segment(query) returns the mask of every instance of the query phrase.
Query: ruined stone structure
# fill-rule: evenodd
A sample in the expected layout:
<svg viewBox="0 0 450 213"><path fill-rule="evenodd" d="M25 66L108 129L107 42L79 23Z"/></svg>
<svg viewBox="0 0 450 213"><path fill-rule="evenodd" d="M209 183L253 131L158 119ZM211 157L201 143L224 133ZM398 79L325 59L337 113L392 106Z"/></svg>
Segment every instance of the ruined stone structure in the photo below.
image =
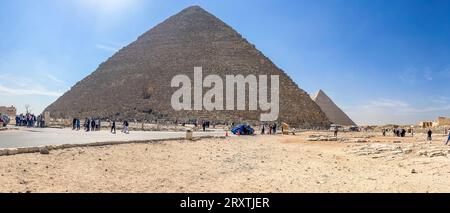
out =
<svg viewBox="0 0 450 213"><path fill-rule="evenodd" d="M10 107L0 106L0 114L5 114L9 116L7 117L15 117L17 112L15 111L17 111L15 107L13 106Z"/></svg>
<svg viewBox="0 0 450 213"><path fill-rule="evenodd" d="M450 118L444 117L438 117L437 121L436 119L436 124L437 126L441 126L450 125Z"/></svg>
<svg viewBox="0 0 450 213"><path fill-rule="evenodd" d="M184 74L193 79L193 73L194 67L202 67L204 76L212 74L218 75L224 79L226 75L279 75L280 83L280 107L279 120L290 124L295 127L327 127L330 123L317 104L312 101L307 93L299 88L295 82L245 39L229 26L211 14L194 5L169 18L141 36L134 42L123 48L99 66L97 70L78 83L45 110L50 112L51 116L55 118L59 117L63 118L96 116L104 118L147 120L162 119L178 121L192 119L215 121L220 122L259 121L261 111L238 110L220 111L174 111L171 106L171 95L180 88L171 88L171 81L174 76Z"/></svg>
<svg viewBox="0 0 450 213"><path fill-rule="evenodd" d="M433 122L431 121L423 121L419 123L419 126L422 128L432 128L433 126Z"/></svg>
<svg viewBox="0 0 450 213"><path fill-rule="evenodd" d="M330 121L334 124L346 126L356 126L356 124L335 104L322 90L318 90L320 91L312 99L319 105L322 110L327 116Z"/></svg>

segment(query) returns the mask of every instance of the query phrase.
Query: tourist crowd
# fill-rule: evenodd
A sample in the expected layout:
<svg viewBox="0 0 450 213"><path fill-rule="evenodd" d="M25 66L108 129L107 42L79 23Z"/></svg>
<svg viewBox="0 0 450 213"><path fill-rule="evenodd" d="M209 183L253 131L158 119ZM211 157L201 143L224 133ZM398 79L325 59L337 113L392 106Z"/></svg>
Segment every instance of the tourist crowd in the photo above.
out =
<svg viewBox="0 0 450 213"><path fill-rule="evenodd" d="M100 118L94 118L90 117L92 118L85 118L83 125L83 129L87 132L100 131L102 127L102 122ZM80 119L76 118L75 117L72 121L72 130L76 130L77 131L81 130L81 123ZM129 134L129 121L125 120L122 125L122 132L124 133ZM111 133L116 134L116 122L115 120L111 120L109 121L110 125L111 129L110 128Z"/></svg>
<svg viewBox="0 0 450 213"><path fill-rule="evenodd" d="M24 115L24 114L17 115L15 119L16 123L16 126L23 126L31 128L44 128L45 126L45 120L42 115L36 116L33 114L28 113Z"/></svg>

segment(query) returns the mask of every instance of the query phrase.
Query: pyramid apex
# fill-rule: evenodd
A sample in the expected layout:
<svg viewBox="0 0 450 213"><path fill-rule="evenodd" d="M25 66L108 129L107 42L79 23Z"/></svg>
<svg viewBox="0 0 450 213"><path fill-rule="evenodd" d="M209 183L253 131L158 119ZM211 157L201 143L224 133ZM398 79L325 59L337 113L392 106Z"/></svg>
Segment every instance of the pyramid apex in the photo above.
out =
<svg viewBox="0 0 450 213"><path fill-rule="evenodd" d="M198 5L193 5L186 8L187 9L204 9Z"/></svg>
<svg viewBox="0 0 450 213"><path fill-rule="evenodd" d="M197 5L194 5L190 6L182 10L182 12L207 12L206 10L201 7Z"/></svg>
<svg viewBox="0 0 450 213"><path fill-rule="evenodd" d="M320 96L326 95L324 91L321 89L319 89L319 90L315 95L313 98L313 100L318 100L316 99Z"/></svg>
<svg viewBox="0 0 450 213"><path fill-rule="evenodd" d="M321 89L319 89L318 94L325 94L325 92Z"/></svg>

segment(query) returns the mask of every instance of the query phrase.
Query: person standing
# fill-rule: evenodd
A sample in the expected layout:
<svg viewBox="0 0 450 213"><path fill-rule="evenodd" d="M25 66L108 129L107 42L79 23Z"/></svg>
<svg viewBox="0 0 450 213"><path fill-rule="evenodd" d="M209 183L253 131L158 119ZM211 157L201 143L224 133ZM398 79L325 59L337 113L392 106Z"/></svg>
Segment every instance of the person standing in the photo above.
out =
<svg viewBox="0 0 450 213"><path fill-rule="evenodd" d="M261 129L262 127L261 135L264 135L265 133L265 126L263 123L262 125Z"/></svg>
<svg viewBox="0 0 450 213"><path fill-rule="evenodd" d="M382 132L383 136L386 136L386 129L382 129Z"/></svg>
<svg viewBox="0 0 450 213"><path fill-rule="evenodd" d="M99 131L100 129L100 119L96 118L98 119L95 119L95 127L96 131Z"/></svg>
<svg viewBox="0 0 450 213"><path fill-rule="evenodd" d="M91 124L90 122L91 130L90 128L91 133L93 131L95 131L95 118L91 118Z"/></svg>
<svg viewBox="0 0 450 213"><path fill-rule="evenodd" d="M428 141L432 141L432 131L430 128L427 133L428 137L427 138Z"/></svg>
<svg viewBox="0 0 450 213"><path fill-rule="evenodd" d="M80 119L76 119L76 130L79 131L81 126L80 127L81 123L80 125Z"/></svg>
<svg viewBox="0 0 450 213"><path fill-rule="evenodd" d="M73 118L72 125L73 128L71 129L74 130L76 129L76 118Z"/></svg>
<svg viewBox="0 0 450 213"><path fill-rule="evenodd" d="M334 137L336 137L337 139L338 133L338 128L337 125L334 129Z"/></svg>

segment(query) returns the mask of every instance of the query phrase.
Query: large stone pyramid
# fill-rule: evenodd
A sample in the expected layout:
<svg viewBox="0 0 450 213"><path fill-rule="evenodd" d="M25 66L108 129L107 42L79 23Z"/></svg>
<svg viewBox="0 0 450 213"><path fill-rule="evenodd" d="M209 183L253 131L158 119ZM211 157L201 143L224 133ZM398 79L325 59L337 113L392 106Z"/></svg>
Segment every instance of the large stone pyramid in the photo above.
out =
<svg viewBox="0 0 450 213"><path fill-rule="evenodd" d="M335 124L346 126L356 126L356 125L334 102L321 90L319 90L319 91L313 99L320 107L322 110L327 116L332 123Z"/></svg>
<svg viewBox="0 0 450 213"><path fill-rule="evenodd" d="M272 62L232 28L208 12L197 6L193 6L185 9L179 13L169 18L141 36L134 42L123 48L99 66L97 70L79 82L55 102L46 109L54 117L63 118L95 116L105 118L146 120L163 119L171 120L206 119L212 121L258 121L262 111L174 111L171 106L171 96L179 88L172 88L170 84L173 77L180 74L188 75L192 80L194 67L203 67L203 75L216 74L225 79L225 75L280 75L280 106L279 121L287 122L295 126L310 127L325 127L331 124L317 104L312 101L307 93L302 90L281 70L275 66Z"/></svg>

